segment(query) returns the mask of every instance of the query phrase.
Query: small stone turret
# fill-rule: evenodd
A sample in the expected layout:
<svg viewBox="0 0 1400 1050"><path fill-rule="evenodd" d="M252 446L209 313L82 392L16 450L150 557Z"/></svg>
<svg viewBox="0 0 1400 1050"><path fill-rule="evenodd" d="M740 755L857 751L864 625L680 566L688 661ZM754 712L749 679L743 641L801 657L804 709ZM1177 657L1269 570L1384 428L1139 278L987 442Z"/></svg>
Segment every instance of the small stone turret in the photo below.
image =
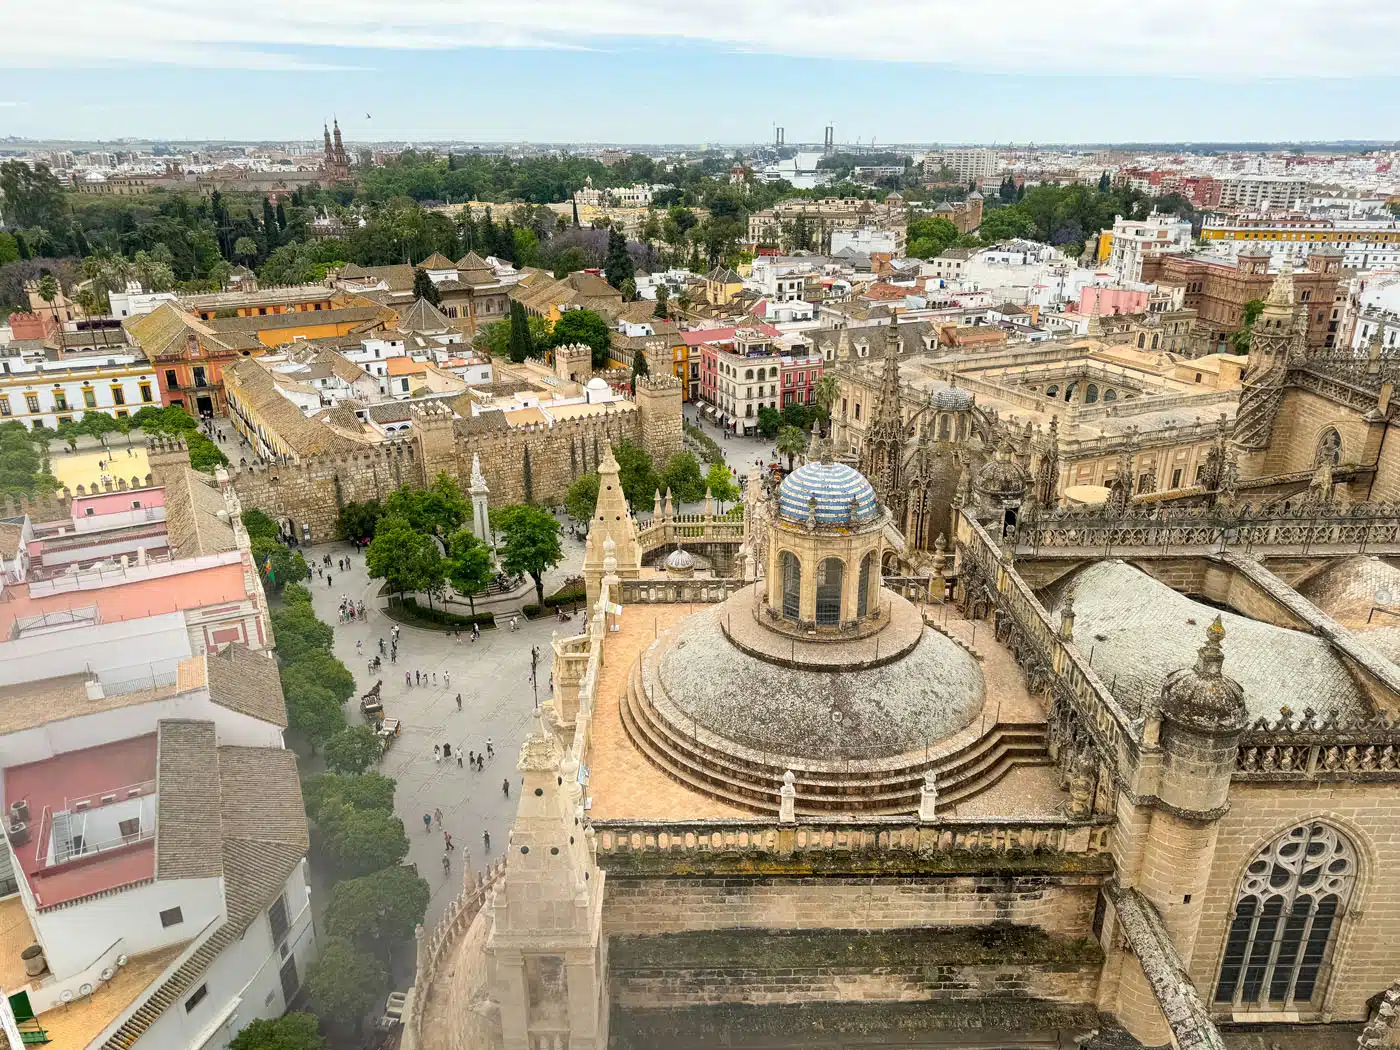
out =
<svg viewBox="0 0 1400 1050"><path fill-rule="evenodd" d="M605 545L610 539L613 543L619 579L636 578L640 573L640 559L635 522L631 515L621 486L619 466L609 446L599 466L599 492L587 539L584 562L584 573L588 604L590 608L596 603L604 573Z"/></svg>

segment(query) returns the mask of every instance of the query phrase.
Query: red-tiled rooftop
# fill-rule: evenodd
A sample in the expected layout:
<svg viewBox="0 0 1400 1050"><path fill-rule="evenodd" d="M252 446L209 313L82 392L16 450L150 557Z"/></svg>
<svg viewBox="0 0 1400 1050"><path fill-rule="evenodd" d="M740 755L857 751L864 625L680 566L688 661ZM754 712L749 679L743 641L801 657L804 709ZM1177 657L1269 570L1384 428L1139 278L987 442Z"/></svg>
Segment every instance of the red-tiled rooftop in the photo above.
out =
<svg viewBox="0 0 1400 1050"><path fill-rule="evenodd" d="M0 639L10 638L16 619L97 606L99 622L110 623L244 600L247 596L242 565L231 563L135 582L114 582L112 586L33 597L25 585L14 586L7 591L9 600L0 604Z"/></svg>
<svg viewBox="0 0 1400 1050"><path fill-rule="evenodd" d="M40 909L155 877L154 839L150 837L103 852L82 855L61 864L46 864L53 814L82 799L91 799L95 808L103 794L115 793L125 799L128 787L145 784L149 794L157 770L157 735L150 734L62 754L4 770L5 796L9 801L26 800L29 808L30 841L14 851Z"/></svg>

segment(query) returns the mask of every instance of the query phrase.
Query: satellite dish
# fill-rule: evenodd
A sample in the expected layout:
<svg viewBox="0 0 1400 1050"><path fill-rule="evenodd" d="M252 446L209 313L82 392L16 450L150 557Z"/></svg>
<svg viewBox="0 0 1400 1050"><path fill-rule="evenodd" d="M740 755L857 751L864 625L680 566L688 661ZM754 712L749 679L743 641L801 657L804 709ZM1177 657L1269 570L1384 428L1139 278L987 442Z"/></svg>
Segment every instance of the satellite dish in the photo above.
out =
<svg viewBox="0 0 1400 1050"><path fill-rule="evenodd" d="M99 976L102 981L106 982L111 980L115 976L117 971L115 967L109 966L102 970Z"/></svg>
<svg viewBox="0 0 1400 1050"><path fill-rule="evenodd" d="M119 954L115 960L117 967L124 967L129 962L129 957L125 954Z"/></svg>
<svg viewBox="0 0 1400 1050"><path fill-rule="evenodd" d="M68 1003L72 1002L74 995L73 991L70 989L64 989L60 994L60 1000L64 1003Z"/></svg>

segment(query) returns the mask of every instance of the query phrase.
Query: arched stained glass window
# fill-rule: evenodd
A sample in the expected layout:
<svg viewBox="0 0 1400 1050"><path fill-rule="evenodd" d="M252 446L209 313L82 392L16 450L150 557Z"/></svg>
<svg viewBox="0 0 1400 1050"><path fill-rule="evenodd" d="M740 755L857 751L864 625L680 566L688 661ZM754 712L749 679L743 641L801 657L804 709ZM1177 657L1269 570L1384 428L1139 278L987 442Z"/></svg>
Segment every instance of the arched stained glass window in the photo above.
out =
<svg viewBox="0 0 1400 1050"><path fill-rule="evenodd" d="M780 556L780 563L782 587L782 611L784 618L792 620L800 619L800 587L801 567L799 559L791 551L783 551Z"/></svg>
<svg viewBox="0 0 1400 1050"><path fill-rule="evenodd" d="M1356 852L1348 839L1327 824L1311 823L1296 826L1258 853L1246 869L1229 929L1214 1001L1219 1005L1281 1009L1306 1008L1321 996L1324 969L1330 962L1330 952L1356 878Z"/></svg>

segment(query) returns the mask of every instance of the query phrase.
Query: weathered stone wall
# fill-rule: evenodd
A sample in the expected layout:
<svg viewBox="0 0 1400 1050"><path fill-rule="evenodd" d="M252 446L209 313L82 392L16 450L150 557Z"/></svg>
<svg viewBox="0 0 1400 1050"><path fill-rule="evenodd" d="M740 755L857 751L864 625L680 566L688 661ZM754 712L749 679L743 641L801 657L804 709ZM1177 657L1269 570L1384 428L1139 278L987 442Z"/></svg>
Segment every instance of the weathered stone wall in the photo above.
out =
<svg viewBox="0 0 1400 1050"><path fill-rule="evenodd" d="M1101 877L1092 875L1010 875L992 876L897 878L762 878L608 879L603 918L604 932L611 936L640 935L749 927L768 929L892 929L925 926L967 926L1006 923L1037 927L1050 934L1068 938L1084 937L1091 926Z"/></svg>
<svg viewBox="0 0 1400 1050"><path fill-rule="evenodd" d="M1385 428L1384 423L1367 423L1356 410L1337 404L1310 391L1291 388L1285 391L1261 474L1278 474L1313 470L1319 441L1327 428L1335 428L1341 439L1341 462L1368 465L1375 463L1380 446L1380 436ZM1353 500L1366 499L1366 492L1350 494ZM1370 498L1395 498L1373 493Z"/></svg>
<svg viewBox="0 0 1400 1050"><path fill-rule="evenodd" d="M445 413L416 413L413 437L356 454L309 457L292 464L247 468L232 473L233 484L244 506L258 508L277 518L291 518L300 537L303 525L309 525L315 543L333 538L340 509L347 502L381 499L401 485L423 485L444 470L465 488L470 482L473 455L478 455L493 507L528 501L543 505L562 504L570 484L581 475L595 470L608 445L628 441L645 449L658 464L681 448L681 405L679 384L667 385L639 383L637 404L625 404L591 418L518 428L491 427L476 421L454 420Z"/></svg>
<svg viewBox="0 0 1400 1050"><path fill-rule="evenodd" d="M1103 953L1091 938L1069 940L1024 927L977 927L969 929L852 930L796 931L748 930L617 938L610 940L610 989L614 1005L634 1010L728 1003L769 1004L879 1000L891 1001L964 1000L1007 996L1085 1004L1095 1000Z"/></svg>
<svg viewBox="0 0 1400 1050"><path fill-rule="evenodd" d="M1400 937L1400 838L1394 832L1394 814L1400 802L1400 786L1388 784L1322 784L1315 786L1280 786L1235 782L1231 792L1231 808L1220 821L1209 882L1202 905L1199 930L1190 968L1194 985L1209 1002L1217 977L1226 934L1243 870L1259 850L1294 825L1311 820L1325 820L1347 835L1357 850L1360 876L1341 924L1331 965L1325 968L1325 1013L1328 1020L1357 1021L1366 1019L1366 1000L1388 987L1395 976L1394 945Z"/></svg>

